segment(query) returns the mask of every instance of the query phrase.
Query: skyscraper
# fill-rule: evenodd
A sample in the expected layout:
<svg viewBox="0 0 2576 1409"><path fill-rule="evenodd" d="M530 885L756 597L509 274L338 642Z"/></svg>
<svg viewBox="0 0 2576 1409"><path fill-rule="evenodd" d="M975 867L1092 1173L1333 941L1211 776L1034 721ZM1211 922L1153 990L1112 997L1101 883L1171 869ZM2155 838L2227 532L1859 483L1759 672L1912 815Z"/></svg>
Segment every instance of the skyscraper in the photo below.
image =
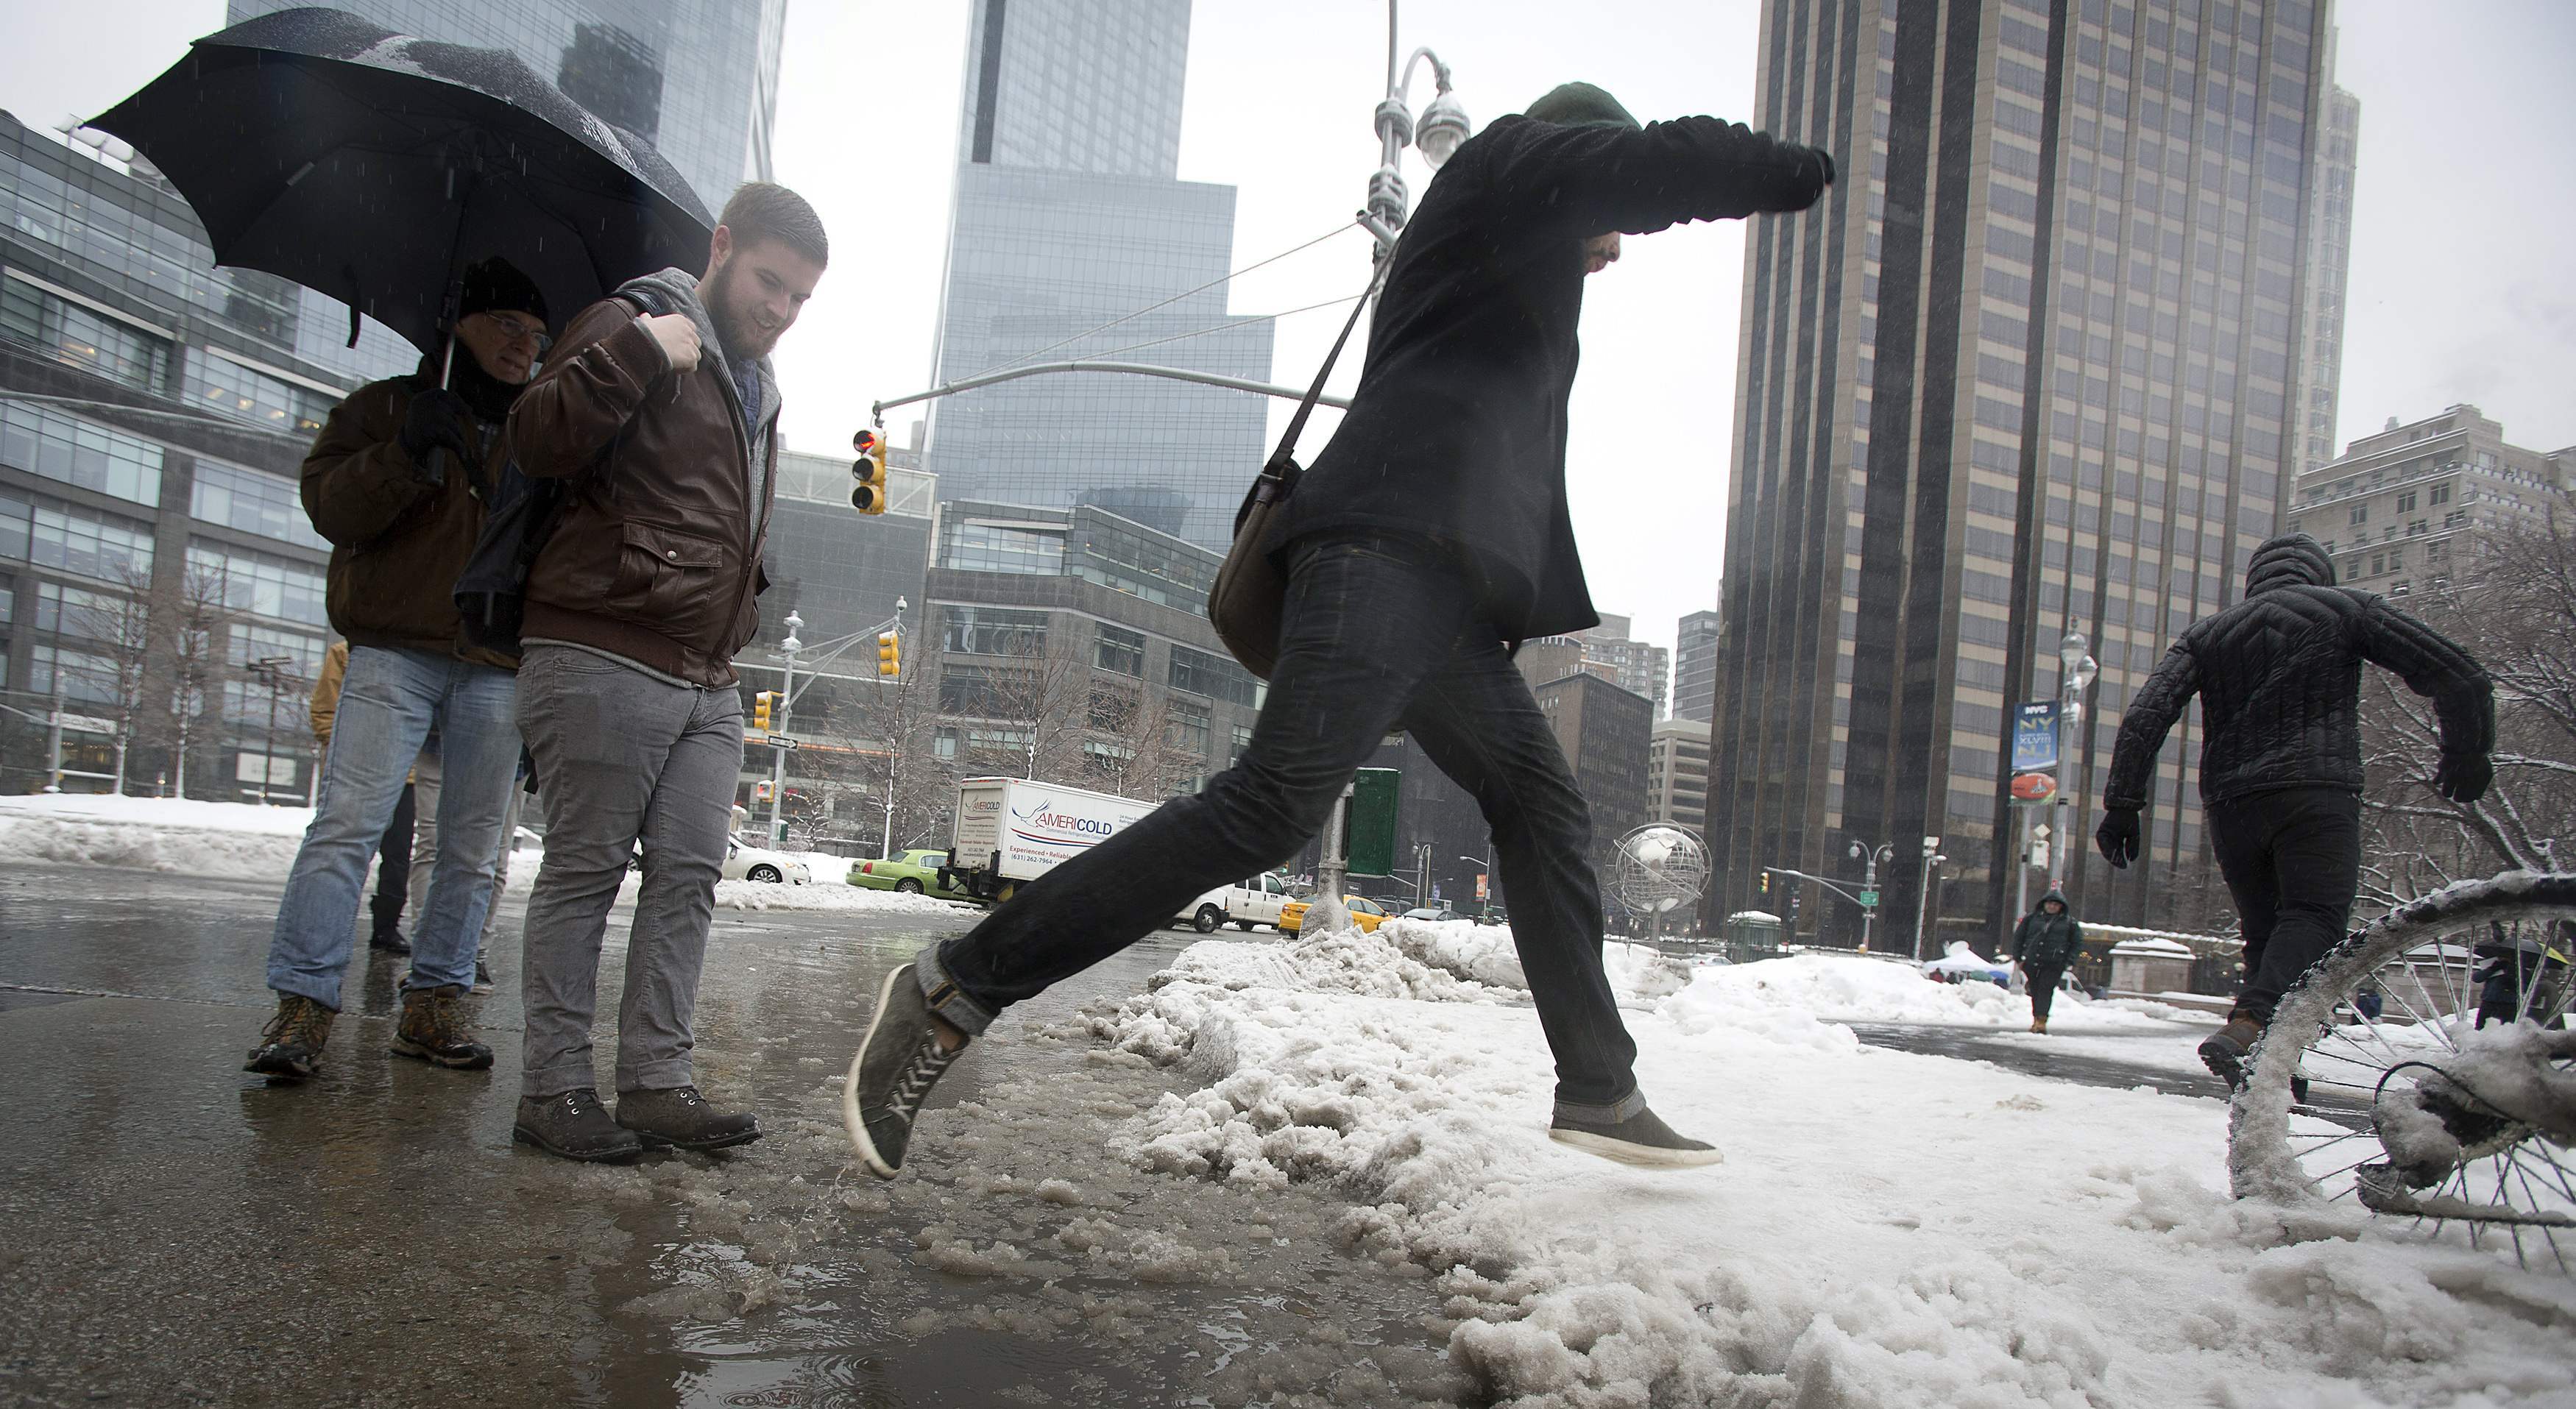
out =
<svg viewBox="0 0 2576 1409"><path fill-rule="evenodd" d="M1021 363L1088 357L1150 362L1254 379L1269 377L1272 331L1267 319L1229 317L1224 280L1232 254L1233 187L1176 180L1190 7L1184 0L977 0L969 38L956 189L936 362L941 382ZM1229 541L1233 513L1262 457L1267 408L1256 395L1118 374L1034 376L934 402L927 459L945 497L1062 508L1086 503L1213 549Z"/></svg>
<svg viewBox="0 0 2576 1409"><path fill-rule="evenodd" d="M1708 724L1713 719L1719 658L1721 613L1714 611L1688 613L1680 619L1674 661L1673 717Z"/></svg>
<svg viewBox="0 0 2576 1409"><path fill-rule="evenodd" d="M738 183L768 178L786 0L729 0L721 5L682 0L333 0L333 5L396 32L447 42L507 50L602 118L648 138L686 179L711 211L720 209ZM302 0L229 0L227 24L294 7Z"/></svg>
<svg viewBox="0 0 2576 1409"><path fill-rule="evenodd" d="M2302 379L2296 400L2294 475L2318 468L2336 457L2336 431L2339 408L2340 366L2352 226L2352 199L2359 129L2359 101L2353 94L2331 84L2336 37L2329 29L2326 41L2327 100L2313 168L2315 187L2311 194L2307 260L2307 305L2301 356Z"/></svg>
<svg viewBox="0 0 2576 1409"><path fill-rule="evenodd" d="M2319 152L2328 123L2329 11L2313 0L1853 0L1771 0L1764 13L1758 125L1835 151L1844 181L1812 212L1753 225L1746 269L1710 815L1717 915L1749 904L1762 865L1845 875L1851 842L1914 856L1927 835L1952 859L1942 905L1954 937L1991 941L2009 916L2019 822L2005 796L2007 706L2056 693L2060 638L2083 633L2103 668L2062 779L2084 830L2123 705L2181 625L2234 599L2249 550L2275 527L2301 449L2293 401L2301 382ZM2073 893L2088 920L2153 920L2155 886L2206 857L2197 800L2183 786L2197 727L2162 755L2144 862L2117 879L2081 853ZM1921 875L1902 861L1883 880L1885 913L1911 915Z"/></svg>

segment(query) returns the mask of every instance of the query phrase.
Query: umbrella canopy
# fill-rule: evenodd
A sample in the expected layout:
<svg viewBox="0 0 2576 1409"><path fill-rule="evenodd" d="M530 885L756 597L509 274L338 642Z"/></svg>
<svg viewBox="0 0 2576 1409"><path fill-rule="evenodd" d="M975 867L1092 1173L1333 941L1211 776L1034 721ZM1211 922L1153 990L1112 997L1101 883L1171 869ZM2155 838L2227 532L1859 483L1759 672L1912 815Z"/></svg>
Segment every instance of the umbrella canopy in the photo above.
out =
<svg viewBox="0 0 2576 1409"><path fill-rule="evenodd" d="M689 185L647 141L597 118L508 53L404 37L337 10L309 8L274 12L196 41L187 57L91 124L131 143L178 188L206 227L218 263L275 274L347 303L374 318L428 353L438 349L443 312L460 270L473 261L498 254L533 278L559 321L635 276L666 267L704 268L713 221Z"/></svg>

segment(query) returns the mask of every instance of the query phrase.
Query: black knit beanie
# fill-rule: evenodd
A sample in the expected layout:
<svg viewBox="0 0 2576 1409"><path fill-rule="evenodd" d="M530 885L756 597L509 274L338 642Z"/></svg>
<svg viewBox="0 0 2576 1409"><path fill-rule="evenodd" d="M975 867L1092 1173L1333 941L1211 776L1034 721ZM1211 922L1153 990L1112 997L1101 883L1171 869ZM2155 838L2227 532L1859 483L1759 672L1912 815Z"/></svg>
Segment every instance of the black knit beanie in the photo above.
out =
<svg viewBox="0 0 2576 1409"><path fill-rule="evenodd" d="M551 324L545 299L533 280L500 256L491 256L468 267L462 275L458 317L497 311L533 314L540 322Z"/></svg>
<svg viewBox="0 0 2576 1409"><path fill-rule="evenodd" d="M1578 81L1560 85L1530 105L1525 115L1532 119L1560 125L1612 125L1634 130L1642 125L1608 92L1592 84Z"/></svg>

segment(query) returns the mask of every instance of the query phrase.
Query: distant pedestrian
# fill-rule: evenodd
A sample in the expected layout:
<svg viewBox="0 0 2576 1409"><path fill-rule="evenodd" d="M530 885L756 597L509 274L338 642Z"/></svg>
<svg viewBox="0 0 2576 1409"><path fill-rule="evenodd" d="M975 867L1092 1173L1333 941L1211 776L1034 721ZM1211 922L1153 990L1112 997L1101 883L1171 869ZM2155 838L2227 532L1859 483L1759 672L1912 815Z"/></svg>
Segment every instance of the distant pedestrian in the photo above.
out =
<svg viewBox="0 0 2576 1409"><path fill-rule="evenodd" d="M2242 1086L2244 1059L2267 1026L2282 995L2344 935L2359 881L2362 768L2358 715L2363 663L2371 661L2397 673L2412 692L2432 699L2441 732L2435 786L2453 802L2475 802L2489 787L2495 726L2490 678L2461 648L2372 593L2336 586L2333 560L2313 537L2298 532L2263 542L2248 564L2245 599L2188 627L2130 701L2117 736L2096 844L2116 869L2140 854L2142 820L2163 738L2194 695L2201 697L2204 726L2200 787L2213 850L2242 920L2244 980L2227 1023L2198 1049L2205 1064L2231 1086Z"/></svg>
<svg viewBox="0 0 2576 1409"><path fill-rule="evenodd" d="M514 843L525 800L525 768L516 768L504 808L493 857L491 902L486 908L486 918L477 938L471 991L479 996L493 992L493 982L488 953L499 930L501 902L507 884ZM435 736L415 766L413 787L420 813L412 842L411 885L424 889L440 860L441 835L436 820L444 784L444 767Z"/></svg>
<svg viewBox="0 0 2576 1409"><path fill-rule="evenodd" d="M703 279L678 268L635 279L573 319L561 350L512 414L508 437L524 474L567 481L555 527L527 579L521 717L540 782L548 845L529 903L523 952L524 1064L514 1138L572 1160L629 1160L647 1145L712 1150L758 1137L754 1116L713 1108L694 1086L692 1015L742 758L743 729L733 655L753 638L777 463L778 386L766 358L825 272L827 237L811 206L783 186L748 183L725 206ZM604 926L640 840L643 882L626 955L613 1117L598 1098L591 1034Z"/></svg>
<svg viewBox="0 0 2576 1409"><path fill-rule="evenodd" d="M1563 449L1585 279L1619 259L1621 234L1655 232L1678 222L1802 210L1819 201L1835 176L1830 156L1703 116L1640 127L1607 92L1571 83L1468 140L1445 165L1393 250L1358 389L1337 434L1297 489L1267 550L1287 578L1284 618L1270 689L1248 751L1197 795L1177 799L1032 883L968 934L928 949L887 976L844 1091L844 1121L867 1169L894 1178L924 1097L958 1052L1005 1008L1126 948L1209 888L1281 863L1319 829L1356 768L1397 727L1479 801L1510 889L1514 937L1558 1072L1551 1136L1606 1158L1664 1166L1711 1163L1719 1153L1672 1131L1650 1110L1633 1074L1634 1048L1606 977L1591 816L1555 737L1510 656L1519 641L1595 625L1569 513Z"/></svg>
<svg viewBox="0 0 2576 1409"><path fill-rule="evenodd" d="M415 373L362 387L332 409L302 467L302 501L317 531L332 543L326 604L331 623L351 644L314 816L293 863L272 939L266 978L281 1002L244 1069L286 1081L313 1077L336 1014L365 875L427 736L439 733L448 782L438 808L441 833L462 843L445 854L420 903L392 1052L453 1069L488 1068L493 1054L467 1032L462 1002L472 982L475 943L491 898L491 855L520 748L513 714L515 660L466 644L451 589L484 524L479 486L495 483L503 464L502 424L548 341L545 303L534 283L507 261L493 257L464 271L451 358L425 357Z"/></svg>
<svg viewBox="0 0 2576 1409"><path fill-rule="evenodd" d="M2081 953L2083 933L2060 891L2051 890L2034 910L2020 921L2013 937L2013 956L2024 972L2032 1017L2030 1031L2045 1035L2055 992L2067 969Z"/></svg>
<svg viewBox="0 0 2576 1409"><path fill-rule="evenodd" d="M370 907L370 952L407 957L411 948L400 927L410 892L416 799L411 778L407 778L392 817L379 843L377 881ZM349 644L337 639L328 647L309 702L310 723L320 749L327 751L349 656ZM426 894L426 881L418 888Z"/></svg>

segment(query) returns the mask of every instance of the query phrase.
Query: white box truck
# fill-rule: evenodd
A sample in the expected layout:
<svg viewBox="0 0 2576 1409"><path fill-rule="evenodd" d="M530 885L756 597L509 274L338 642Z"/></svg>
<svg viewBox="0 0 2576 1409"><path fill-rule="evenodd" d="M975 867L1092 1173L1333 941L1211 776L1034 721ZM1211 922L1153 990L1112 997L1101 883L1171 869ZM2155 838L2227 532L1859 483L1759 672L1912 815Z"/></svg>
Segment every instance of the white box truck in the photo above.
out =
<svg viewBox="0 0 2576 1409"><path fill-rule="evenodd" d="M1108 839L1161 805L1063 785L1000 776L960 780L948 864L940 869L939 881L992 904L1010 899L1019 886ZM1248 931L1254 923L1276 924L1288 890L1276 876L1262 876L1236 886L1220 887L1188 902L1173 917L1208 933L1230 920Z"/></svg>

